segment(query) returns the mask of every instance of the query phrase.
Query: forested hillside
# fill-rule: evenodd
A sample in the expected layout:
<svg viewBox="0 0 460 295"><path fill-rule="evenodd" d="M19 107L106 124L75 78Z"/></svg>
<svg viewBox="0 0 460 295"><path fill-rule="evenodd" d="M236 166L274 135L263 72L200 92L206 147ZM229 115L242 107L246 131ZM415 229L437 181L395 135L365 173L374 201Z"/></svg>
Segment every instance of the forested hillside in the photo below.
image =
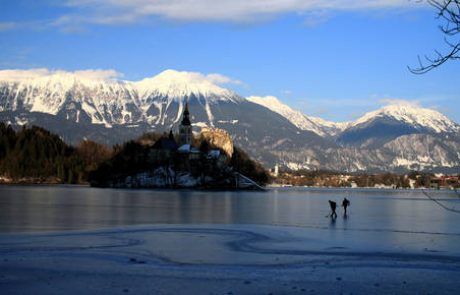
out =
<svg viewBox="0 0 460 295"><path fill-rule="evenodd" d="M111 150L102 145L89 141L83 141L76 147L69 146L59 137L42 128L34 126L16 131L8 125L0 122L0 176L13 182L81 183L85 182L89 171L96 168L99 163L111 155Z"/></svg>

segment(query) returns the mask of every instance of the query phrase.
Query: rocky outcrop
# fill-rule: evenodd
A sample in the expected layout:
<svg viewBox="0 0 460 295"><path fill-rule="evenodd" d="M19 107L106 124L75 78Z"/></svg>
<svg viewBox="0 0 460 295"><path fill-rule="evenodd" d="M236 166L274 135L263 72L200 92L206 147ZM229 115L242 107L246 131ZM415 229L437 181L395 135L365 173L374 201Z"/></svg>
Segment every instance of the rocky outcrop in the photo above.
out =
<svg viewBox="0 0 460 295"><path fill-rule="evenodd" d="M218 148L225 152L225 153L229 159L233 154L233 142L231 137L229 133L226 131L222 129L214 128L203 128L201 132L201 136L209 143L213 146L213 147Z"/></svg>

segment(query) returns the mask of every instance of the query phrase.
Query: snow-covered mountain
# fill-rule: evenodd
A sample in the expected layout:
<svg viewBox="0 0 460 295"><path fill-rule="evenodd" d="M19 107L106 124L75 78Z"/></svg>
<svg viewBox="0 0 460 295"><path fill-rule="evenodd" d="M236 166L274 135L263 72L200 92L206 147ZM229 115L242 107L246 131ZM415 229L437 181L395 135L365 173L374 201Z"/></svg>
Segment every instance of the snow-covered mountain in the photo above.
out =
<svg viewBox="0 0 460 295"><path fill-rule="evenodd" d="M70 72L55 72L44 76L21 78L8 81L0 81L0 111L24 111L45 113L62 117L76 122L87 121L96 124L104 124L108 126L139 121L143 120L142 113L139 109L140 103L138 99L137 91L132 83L115 80L88 78Z"/></svg>
<svg viewBox="0 0 460 295"><path fill-rule="evenodd" d="M350 122L335 122L326 120L319 117L309 116L308 115L309 120L310 120L320 126L324 133L334 137L336 136L346 129L347 129L350 124Z"/></svg>
<svg viewBox="0 0 460 295"><path fill-rule="evenodd" d="M167 70L151 78L147 78L141 81L133 83L138 92L139 97L142 109L148 122L154 124L171 125L178 122L183 111L186 100L191 104L197 103L203 107L207 117L204 124L214 126L214 121L213 106L222 103L238 104L245 100L233 92L212 83L204 76L198 73L182 72L171 70ZM174 113L170 112L173 108Z"/></svg>
<svg viewBox="0 0 460 295"><path fill-rule="evenodd" d="M311 132L299 129L284 117L260 105L253 103L231 91L215 84L206 76L196 73L167 70L154 77L135 82L106 79L87 79L73 73L52 73L42 76L0 82L0 119L15 124L38 124L75 141L82 137L97 139L108 137L105 142L119 142L122 129L126 127L126 133L134 137L143 132L150 131L162 132L177 129L186 102L188 103L192 122L196 131L203 127L216 127L225 129L231 133L236 143L249 151L253 156L267 163L273 163L277 161L272 152L276 150L301 149L308 145L319 150L336 145ZM101 126L110 127L116 136L110 139L110 133L101 131ZM76 122L87 132L72 132L75 126Z"/></svg>
<svg viewBox="0 0 460 295"><path fill-rule="evenodd" d="M396 168L412 170L423 170L427 168L441 167L446 168L457 168L457 173L460 162L460 141L456 141L452 138L448 136L440 136L425 134L411 134L401 136L385 144L383 148L389 151L394 155L390 165Z"/></svg>
<svg viewBox="0 0 460 295"><path fill-rule="evenodd" d="M208 102L213 103L224 101L238 102L242 100L240 97L230 90L223 88L211 82L204 76L198 73L170 70L166 70L153 77L144 79L138 82L133 83L137 89L140 97L144 103L149 98L158 96L171 98L171 100L182 101L184 97L197 96L205 97Z"/></svg>
<svg viewBox="0 0 460 295"><path fill-rule="evenodd" d="M99 78L88 78L78 74L67 72L52 72L47 75L13 79L6 81L0 81L0 111L21 111L38 112L63 116L74 121L87 120L95 124L104 124L108 126L146 122L153 124L173 124L178 122L184 106L185 102L195 100L202 105L207 115L207 119L212 125L214 118L211 110L211 106L221 102L230 103L238 103L244 100L232 91L222 88L212 83L199 73L181 72L170 70L166 70L159 75L136 82ZM169 112L170 108L176 108L175 117Z"/></svg>
<svg viewBox="0 0 460 295"><path fill-rule="evenodd" d="M338 141L344 144L353 145L360 145L364 144L368 146L379 145L389 140L391 140L403 135L423 133L431 134L452 133L456 133L460 131L460 125L451 120L439 112L431 109L423 108L417 105L403 102L388 105L376 111L370 112L366 114L350 124L338 137Z"/></svg>
<svg viewBox="0 0 460 295"><path fill-rule="evenodd" d="M21 72L15 76L0 70L0 120L16 125L31 124L42 126L62 136L67 140L75 143L84 138L91 139L111 144L123 142L149 131L162 132L177 128L186 102L188 103L192 122L197 132L202 127L218 127L228 131L237 145L248 151L251 155L269 167L277 163L293 169L324 169L354 171L366 170L443 169L460 169L460 126L438 112L411 105L391 105L365 115L354 122L336 123L305 115L291 108L274 97L243 97L214 83L208 76L196 73L167 70L153 77L137 81L122 81L111 73L87 71L74 72L50 71Z"/></svg>
<svg viewBox="0 0 460 295"><path fill-rule="evenodd" d="M435 110L420 107L418 105L405 102L396 103L385 106L378 110L367 113L361 117L354 121L346 122L336 122L328 121L318 117L308 116L300 112L295 110L283 103L277 98L273 96L249 96L248 100L261 105L285 117L302 130L307 130L312 131L321 136L332 136L364 128L379 121L385 121L390 125L390 121L400 129L410 129L408 133L404 132L403 134L408 134L416 132L441 133L454 133L460 131L460 125L451 120L439 112Z"/></svg>
<svg viewBox="0 0 460 295"><path fill-rule="evenodd" d="M252 102L259 104L283 116L296 126L302 130L306 130L314 132L319 135L324 137L327 136L333 136L337 134L346 128L348 123L337 123L329 121L324 120L320 118L307 116L299 111L294 110L290 107L282 102L277 98L273 96L267 96L263 97L259 96L251 96L246 98Z"/></svg>
<svg viewBox="0 0 460 295"><path fill-rule="evenodd" d="M391 118L397 121L411 125L416 129L426 131L426 130L437 133L441 133L445 132L449 133L454 132L458 132L460 128L458 124L451 120L441 113L432 109L423 108L415 104L404 102L393 103L375 111L367 113L352 123L349 127L353 127L368 123L368 122L373 121L379 118Z"/></svg>

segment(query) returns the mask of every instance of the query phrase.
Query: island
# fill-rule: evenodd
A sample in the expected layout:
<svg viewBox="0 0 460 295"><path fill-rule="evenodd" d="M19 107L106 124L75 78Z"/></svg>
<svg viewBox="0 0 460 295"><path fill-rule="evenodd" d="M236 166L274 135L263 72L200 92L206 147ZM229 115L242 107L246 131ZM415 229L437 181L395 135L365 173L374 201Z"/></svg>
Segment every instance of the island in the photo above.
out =
<svg viewBox="0 0 460 295"><path fill-rule="evenodd" d="M171 129L169 134L164 134L159 138L154 138L147 136L142 137L137 141L131 141L127 143L110 159L104 162L95 170L89 174L90 185L98 187L133 188L189 188L212 189L262 189L269 179L269 174L260 164L250 159L248 155L241 149L234 147L232 139L228 132L222 129L212 128L202 128L200 133L195 135L193 131L188 104L185 104L182 119L178 127L179 133L175 135Z"/></svg>
<svg viewBox="0 0 460 295"><path fill-rule="evenodd" d="M128 188L217 189L240 189L261 190L270 181L270 174L261 164L253 160L240 148L234 146L232 138L226 130L215 128L201 128L200 132L195 132L190 117L190 112L186 103L176 135L172 129L167 133L160 134L153 132L147 133L139 138L111 148L88 140L83 141L76 147L67 144L58 136L42 128L34 126L16 131L8 124L0 123L0 183L45 184L67 183L72 184L89 184L95 187Z"/></svg>

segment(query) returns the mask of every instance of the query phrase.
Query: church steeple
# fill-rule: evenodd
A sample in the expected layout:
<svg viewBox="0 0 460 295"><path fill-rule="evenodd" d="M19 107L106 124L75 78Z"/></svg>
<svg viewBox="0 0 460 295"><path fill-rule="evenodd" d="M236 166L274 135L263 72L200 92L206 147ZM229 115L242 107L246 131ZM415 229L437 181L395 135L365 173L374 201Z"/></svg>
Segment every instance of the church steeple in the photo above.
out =
<svg viewBox="0 0 460 295"><path fill-rule="evenodd" d="M186 102L185 107L185 109L183 113L183 117L181 123L179 127L179 144L182 145L187 144L191 144L192 142L192 127L191 122L189 116L190 115L188 107L188 102Z"/></svg>
<svg viewBox="0 0 460 295"><path fill-rule="evenodd" d="M189 117L188 102L186 102L185 107L185 109L183 113L183 118L181 122L181 125L188 126L192 125L191 124Z"/></svg>

